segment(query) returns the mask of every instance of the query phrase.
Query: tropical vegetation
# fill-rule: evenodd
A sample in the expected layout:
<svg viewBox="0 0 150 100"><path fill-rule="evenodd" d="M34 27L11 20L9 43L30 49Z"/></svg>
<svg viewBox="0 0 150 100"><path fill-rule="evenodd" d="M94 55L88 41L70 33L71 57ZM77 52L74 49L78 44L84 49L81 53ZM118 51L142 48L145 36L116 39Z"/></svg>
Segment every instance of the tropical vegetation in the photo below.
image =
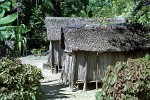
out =
<svg viewBox="0 0 150 100"><path fill-rule="evenodd" d="M49 44L46 37L46 28L45 30L44 20L46 16L63 17L88 17L101 18L120 17L124 17L127 23L134 25L138 28L138 26L150 27L150 0L0 0L0 47L2 46L7 49L7 54L14 56L24 53L24 50L29 49L33 54L44 52L43 48L46 49L44 46ZM111 99L115 99L115 100L123 98L126 99L136 98L137 99L141 99L140 95L141 93L145 100L149 98L150 84L149 80L150 74L149 68L150 58L148 55L143 58L134 59L130 59L126 62L119 62L113 67L115 68L109 67L103 80L103 84L102 91L97 94L97 99L107 100ZM28 99L37 99L40 95L42 98L42 93L39 87L39 80L42 78L40 70L34 66L21 64L20 60L4 58L0 60L0 98L5 99L3 100L12 98L16 100L17 99L25 100Z"/></svg>
<svg viewBox="0 0 150 100"><path fill-rule="evenodd" d="M97 93L96 98L97 96L97 100L149 100L150 98L150 55L146 55L145 57L141 58L134 59L130 59L126 62L119 62L114 66L109 66L106 71L105 75L103 79L103 84L102 89L101 91Z"/></svg>
<svg viewBox="0 0 150 100"><path fill-rule="evenodd" d="M0 100L43 100L43 92L41 91L40 84L39 80L43 78L42 73L41 75L41 70L34 66L27 64L23 64L22 65L21 60L14 58L2 58L0 61Z"/></svg>
<svg viewBox="0 0 150 100"><path fill-rule="evenodd" d="M26 42L27 42L25 37L22 34L27 32L27 29L26 29L24 24L17 24L17 26L12 25L12 24L18 17L18 16L17 12L10 14L7 15L7 11L9 11L10 10L11 2L7 1L1 1L0 4L0 45L2 45L10 51L8 52L7 53L11 52L10 53L10 54L14 54L14 52L19 51L17 52L21 52L22 47L24 50L26 47ZM14 43L12 47L11 46L7 44L7 42L11 42L10 41Z"/></svg>
<svg viewBox="0 0 150 100"><path fill-rule="evenodd" d="M70 17L94 17L99 18L99 17L103 18L114 17L124 17L128 23L139 23L142 25L147 25L148 27L150 20L150 4L149 0L23 0L19 1L13 0L1 0L0 3L0 10L1 16L0 14L1 24L1 36L0 40L3 41L0 43L4 45L6 40L13 40L15 44L14 51L21 52L25 49L36 49L43 48L44 45L48 45L47 39L46 36L46 31L44 23L44 20L46 16ZM6 44L5 47L9 48ZM7 26L7 30L6 27L3 26ZM1 23L4 22L6 23Z"/></svg>

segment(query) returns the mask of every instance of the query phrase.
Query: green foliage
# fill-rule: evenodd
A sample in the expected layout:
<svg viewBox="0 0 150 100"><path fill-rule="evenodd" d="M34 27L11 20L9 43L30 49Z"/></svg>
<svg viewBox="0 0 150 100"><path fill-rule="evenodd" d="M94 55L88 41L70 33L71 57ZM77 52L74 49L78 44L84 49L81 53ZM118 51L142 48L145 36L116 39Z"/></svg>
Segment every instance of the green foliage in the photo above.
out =
<svg viewBox="0 0 150 100"><path fill-rule="evenodd" d="M5 10L9 10L10 5L11 3L9 1L3 0L1 2L0 0L1 6L0 4L0 8L3 8L4 10L5 12Z"/></svg>
<svg viewBox="0 0 150 100"><path fill-rule="evenodd" d="M9 15L0 19L0 25L7 24L8 24L14 21L15 19L16 21L17 15L18 14L11 14L13 15ZM3 12L2 11L2 13L3 13Z"/></svg>
<svg viewBox="0 0 150 100"><path fill-rule="evenodd" d="M139 0L135 5L133 9L133 13L132 11L131 16L128 16L128 20L129 22L133 22L140 23L144 25L145 23L145 25L149 25L150 23L150 1L148 0Z"/></svg>
<svg viewBox="0 0 150 100"><path fill-rule="evenodd" d="M26 25L22 24L19 26L20 25L16 26L12 26L11 24L18 18L18 14L14 13L7 16L4 15L7 13L7 10L10 10L11 2L7 1L3 1L3 3L1 3L0 8L0 42L1 42L0 44L2 45L11 51L11 52L13 55L15 51L17 51L21 52L21 48L26 48L26 44L27 42L25 36L24 38L22 34L27 32L28 31L25 26ZM15 45L14 44L14 48L11 48L4 43L9 40L14 41Z"/></svg>
<svg viewBox="0 0 150 100"><path fill-rule="evenodd" d="M23 49L21 48L26 49L27 40L25 36L22 35L30 30L26 28L24 24L22 24L19 26L14 27L14 34L13 34L11 39L14 40L15 44L14 45L14 51L19 51L19 54L22 50Z"/></svg>
<svg viewBox="0 0 150 100"><path fill-rule="evenodd" d="M30 29L31 28L33 33L32 34L32 38L39 38L44 39L46 36L46 32L44 24L45 15L43 15L42 8L41 4L40 6L39 4L38 6L32 9L31 12L32 10L32 15L30 16L29 25Z"/></svg>
<svg viewBox="0 0 150 100"><path fill-rule="evenodd" d="M133 10L134 1L132 0L92 0L89 5L89 9L91 9L94 17L113 17L126 14L130 12L131 12L132 8Z"/></svg>
<svg viewBox="0 0 150 100"><path fill-rule="evenodd" d="M39 69L35 66L34 66L27 64L22 64L20 60L18 59L12 59L2 58L0 61L0 95L0 100L43 100L43 96L42 92L40 88L40 84L39 80L42 79L42 75L40 69Z"/></svg>
<svg viewBox="0 0 150 100"><path fill-rule="evenodd" d="M6 40L8 39L6 38L9 38L13 32L12 32L11 28L12 30L13 26L10 26L10 22L11 23L15 20L17 19L17 14L13 14L6 16L4 16L6 12L6 10L8 10L10 6L10 2L3 2L5 3L1 3L0 6L0 41L3 42Z"/></svg>
<svg viewBox="0 0 150 100"><path fill-rule="evenodd" d="M27 37L29 41L28 47L32 49L32 44L30 40L33 39L37 39L37 38L45 41L45 45L46 43L47 38L46 30L44 24L44 20L46 16L67 17L103 17L101 18L107 17L111 17L122 16L126 18L128 22L132 23L132 22L144 24L149 24L150 20L150 8L148 4L149 0L18 0L20 1L14 0L7 0L7 2L2 3L1 2L0 7L4 9L0 9L0 18L4 18L2 17L6 15L10 15L17 11L18 15L18 19L17 23L18 26L22 24L24 24L27 28L28 26L29 32L26 34L21 34L21 36L27 36ZM24 41L18 43L15 45L18 46L15 50L20 51L22 47L23 49L23 44L20 47L20 43L24 43L26 42ZM5 38L8 38L12 33L10 35L10 31L7 30ZM7 20L12 23L16 25L16 23L11 20ZM2 36L4 36L4 32L2 32ZM20 41L22 39L16 38L17 39ZM140 4L140 7L138 7L138 4ZM19 33L18 36L16 37L19 37ZM20 49L17 48L19 47Z"/></svg>
<svg viewBox="0 0 150 100"><path fill-rule="evenodd" d="M150 55L146 55L145 57L136 59L130 59L126 62L119 62L113 67L109 66L107 70L106 71L105 75L103 79L103 83L102 90L96 95L97 99L98 100L149 100L150 98Z"/></svg>
<svg viewBox="0 0 150 100"><path fill-rule="evenodd" d="M46 16L51 16L51 11L53 8L53 3L52 5L51 0L23 0L16 2L20 5L18 5L19 23L20 24L24 23L28 28L31 31L27 32L27 40L29 41L28 44L28 49L33 49L33 42L29 40L38 39L43 40L45 43L46 45L47 39L46 29L45 26L44 21ZM39 44L43 44L39 42L41 41L36 41L40 43ZM36 48L40 48L39 45L37 45L38 47Z"/></svg>
<svg viewBox="0 0 150 100"><path fill-rule="evenodd" d="M148 5L149 0L90 0L89 5L87 8L87 12L92 11L92 16L95 17L111 17L122 16L126 18L129 22L136 22L144 24L148 24L150 21L150 5ZM141 2L139 6L138 7L139 2ZM139 9L136 9L137 8Z"/></svg>
<svg viewBox="0 0 150 100"><path fill-rule="evenodd" d="M62 16L67 17L88 17L88 14L86 12L86 7L88 3L88 0L82 0L84 1L80 0L61 0L61 4L60 4Z"/></svg>
<svg viewBox="0 0 150 100"><path fill-rule="evenodd" d="M43 2L41 6L42 6L42 10L45 16L51 16L52 14L50 11L55 8L54 7L54 6L51 1L53 0L43 0Z"/></svg>

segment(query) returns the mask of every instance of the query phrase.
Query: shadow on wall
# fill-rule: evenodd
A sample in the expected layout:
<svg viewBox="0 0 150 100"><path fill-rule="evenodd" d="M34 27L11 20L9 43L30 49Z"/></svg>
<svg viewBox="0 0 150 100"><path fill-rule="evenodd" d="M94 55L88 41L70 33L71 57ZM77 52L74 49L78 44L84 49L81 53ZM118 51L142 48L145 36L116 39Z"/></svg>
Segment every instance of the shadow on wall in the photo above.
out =
<svg viewBox="0 0 150 100"><path fill-rule="evenodd" d="M45 83L41 85L42 90L45 92L45 98L43 99L48 100L53 100L58 99L69 98L69 95L71 94L69 94L60 93L66 90L60 90L62 89L68 87L63 85L64 84L45 84Z"/></svg>

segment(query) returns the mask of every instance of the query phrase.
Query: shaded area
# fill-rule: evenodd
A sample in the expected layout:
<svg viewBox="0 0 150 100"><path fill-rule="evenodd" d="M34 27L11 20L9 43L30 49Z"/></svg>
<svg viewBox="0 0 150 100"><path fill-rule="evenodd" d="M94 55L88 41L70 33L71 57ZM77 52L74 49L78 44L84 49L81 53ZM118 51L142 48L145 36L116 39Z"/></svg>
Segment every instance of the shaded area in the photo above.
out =
<svg viewBox="0 0 150 100"><path fill-rule="evenodd" d="M96 90L96 82L90 82L92 83L87 83L86 91ZM80 83L78 84L79 86L78 90L83 90L84 83ZM102 83L98 83L98 89L102 88ZM76 85L77 85L77 84L76 83Z"/></svg>
<svg viewBox="0 0 150 100"><path fill-rule="evenodd" d="M68 94L60 93L66 91L62 89L68 87L66 86L65 85L56 83L57 84L43 83L41 86L42 89L45 93L45 98L44 99L48 100L52 100L66 98L70 98L68 97L72 94Z"/></svg>

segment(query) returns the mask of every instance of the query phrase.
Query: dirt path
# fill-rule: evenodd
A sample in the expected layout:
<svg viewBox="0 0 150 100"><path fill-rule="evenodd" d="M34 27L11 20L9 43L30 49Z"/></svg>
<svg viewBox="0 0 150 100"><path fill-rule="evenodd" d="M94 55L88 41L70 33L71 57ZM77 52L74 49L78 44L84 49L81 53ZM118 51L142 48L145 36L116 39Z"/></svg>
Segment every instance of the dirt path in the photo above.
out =
<svg viewBox="0 0 150 100"><path fill-rule="evenodd" d="M47 60L48 56L36 56L36 57L32 55L26 57L22 57L19 59L21 59L23 63L34 65L41 69L42 73L44 77L43 81L42 79L41 82L41 87L42 89L45 93L45 100L95 100L95 96L94 96L96 92L96 90L92 90L83 92L84 91L80 90L76 92L71 92L70 88L69 87L64 85L59 82L60 77L60 73L56 74L51 74L50 70L44 69L43 68L43 63L47 62Z"/></svg>

